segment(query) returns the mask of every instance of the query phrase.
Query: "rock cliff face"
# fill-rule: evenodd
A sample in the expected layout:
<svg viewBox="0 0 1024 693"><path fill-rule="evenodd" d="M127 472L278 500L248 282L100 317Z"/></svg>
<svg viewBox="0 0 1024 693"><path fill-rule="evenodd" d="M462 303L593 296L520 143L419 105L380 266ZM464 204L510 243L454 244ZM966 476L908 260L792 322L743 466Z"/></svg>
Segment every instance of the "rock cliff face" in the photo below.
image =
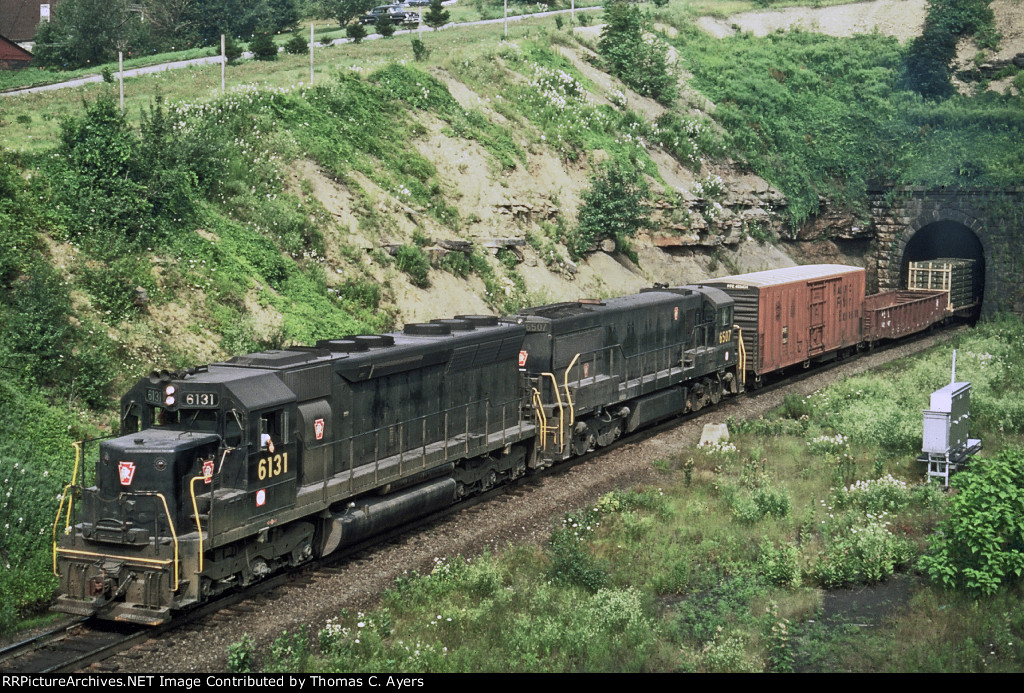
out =
<svg viewBox="0 0 1024 693"><path fill-rule="evenodd" d="M677 201L661 200L655 203L652 218L657 230L650 234L651 242L658 248L696 247L708 249L736 246L746 238L765 239L784 235L778 212L786 208L785 196L761 178L753 175L725 171L725 177L714 174L696 184L692 190L681 192Z"/></svg>

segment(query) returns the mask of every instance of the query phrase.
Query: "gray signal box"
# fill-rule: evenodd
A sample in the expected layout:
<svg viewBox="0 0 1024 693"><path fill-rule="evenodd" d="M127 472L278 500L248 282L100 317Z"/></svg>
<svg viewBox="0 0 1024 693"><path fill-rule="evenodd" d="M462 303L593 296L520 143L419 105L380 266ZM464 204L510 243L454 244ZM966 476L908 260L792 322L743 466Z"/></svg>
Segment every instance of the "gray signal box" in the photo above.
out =
<svg viewBox="0 0 1024 693"><path fill-rule="evenodd" d="M922 455L917 459L928 463L928 476L940 478L948 486L949 475L953 473L972 456L981 449L981 440L968 438L968 430L971 384L964 382L953 382L931 393L930 409L924 411Z"/></svg>

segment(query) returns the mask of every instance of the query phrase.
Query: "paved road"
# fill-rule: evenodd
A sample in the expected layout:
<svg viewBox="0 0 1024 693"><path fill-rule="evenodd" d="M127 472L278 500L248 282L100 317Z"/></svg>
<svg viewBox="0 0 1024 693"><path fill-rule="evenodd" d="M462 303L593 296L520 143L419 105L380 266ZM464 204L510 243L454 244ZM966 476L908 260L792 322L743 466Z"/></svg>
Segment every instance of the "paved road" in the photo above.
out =
<svg viewBox="0 0 1024 693"><path fill-rule="evenodd" d="M208 64L219 64L222 59L220 55L201 58L169 62L150 66L124 70L124 77L129 78L141 75ZM103 82L102 75L97 74L82 78L40 86L0 92L0 96L8 96L35 93L77 87L90 83ZM528 18L543 17L568 13L573 10L559 10L507 17L509 22L516 22ZM503 23L505 18L447 25L441 29L457 26L471 26ZM418 29L396 31L395 36L406 35L422 31L422 27ZM340 38L332 41L330 45L339 45L351 42L349 38ZM363 40L373 40L381 38L379 34L371 34ZM601 10L600 6L577 9L576 11L593 10ZM252 58L252 52L246 52L241 56L247 59Z"/></svg>

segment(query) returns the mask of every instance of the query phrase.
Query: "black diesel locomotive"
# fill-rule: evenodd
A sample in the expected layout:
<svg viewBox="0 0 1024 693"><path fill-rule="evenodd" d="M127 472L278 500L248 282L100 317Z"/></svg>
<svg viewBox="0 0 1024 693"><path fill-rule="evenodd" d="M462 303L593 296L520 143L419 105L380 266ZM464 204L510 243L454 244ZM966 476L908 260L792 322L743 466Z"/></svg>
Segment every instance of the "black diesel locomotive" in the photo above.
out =
<svg viewBox="0 0 1024 693"><path fill-rule="evenodd" d="M56 610L153 625L232 586L249 584L284 566L295 565L523 474L614 441L621 434L666 417L702 407L740 389L743 370L740 331L733 326L733 299L715 287L658 288L628 297L534 307L511 317L471 316L407 325L402 333L356 336L252 354L184 372L153 372L121 398L121 435L100 442L92 485L73 479L59 512L53 558L61 589Z"/></svg>

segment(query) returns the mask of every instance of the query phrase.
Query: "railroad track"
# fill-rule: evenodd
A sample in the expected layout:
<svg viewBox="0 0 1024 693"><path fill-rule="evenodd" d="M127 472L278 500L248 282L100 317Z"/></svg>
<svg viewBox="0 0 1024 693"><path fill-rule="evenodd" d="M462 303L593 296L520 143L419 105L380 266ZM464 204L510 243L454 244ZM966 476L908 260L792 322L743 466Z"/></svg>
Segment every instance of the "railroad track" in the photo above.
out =
<svg viewBox="0 0 1024 693"><path fill-rule="evenodd" d="M383 548L406 543L426 528L438 524L455 515L482 512L481 504L515 503L534 493L549 481L554 481L581 465L591 463L628 445L637 445L677 427L711 417L720 420L739 410L748 397L762 398L797 387L806 379L823 375L872 355L879 356L908 343L898 342L842 360L834 361L765 385L755 392L723 400L718 406L661 422L597 450L546 470L543 475L529 475L468 499L460 503L350 547L290 572L278 574L244 591L229 593L215 601L181 615L172 622L156 628L119 627L107 622L83 620L0 651L0 673L66 673L92 666L101 670L109 669L102 663L112 655L132 649L132 658L142 658L151 647L155 648L164 634L195 626L231 629L235 623L265 613L267 604L336 576L348 566L371 562L375 552ZM942 334L952 337L958 329L953 327ZM109 668L115 670L124 668L123 664Z"/></svg>

